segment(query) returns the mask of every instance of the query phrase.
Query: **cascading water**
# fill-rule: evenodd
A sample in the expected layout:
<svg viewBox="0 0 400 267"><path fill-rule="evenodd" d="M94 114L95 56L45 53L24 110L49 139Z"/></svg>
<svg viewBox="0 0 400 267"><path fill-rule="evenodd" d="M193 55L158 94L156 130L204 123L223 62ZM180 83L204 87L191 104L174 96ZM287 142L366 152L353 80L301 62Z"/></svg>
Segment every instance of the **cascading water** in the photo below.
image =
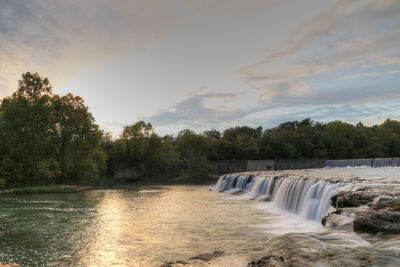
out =
<svg viewBox="0 0 400 267"><path fill-rule="evenodd" d="M378 159L374 159L372 167L400 167L400 158L376 158Z"/></svg>
<svg viewBox="0 0 400 267"><path fill-rule="evenodd" d="M347 159L345 160L327 160L325 164L326 169L327 168L350 167L371 167L372 165L373 159Z"/></svg>
<svg viewBox="0 0 400 267"><path fill-rule="evenodd" d="M226 193L236 193L247 189L252 186L254 177L253 175L224 175L226 176L221 176L216 185L213 189L213 191L220 192L226 191L224 192Z"/></svg>
<svg viewBox="0 0 400 267"><path fill-rule="evenodd" d="M343 184L333 184L313 179L311 180L288 177L248 176L243 175L239 176L226 175L220 177L216 185L213 190L217 192L222 192L235 193L244 190L249 199L268 201L272 201L273 205L284 210L294 213L306 219L320 221L327 213L330 206L330 199L340 188ZM231 181L236 180L236 182Z"/></svg>
<svg viewBox="0 0 400 267"><path fill-rule="evenodd" d="M355 167L371 167L375 168L382 167L400 167L400 158L376 158L374 159L355 159L333 160L327 160L324 165L325 168L334 168Z"/></svg>

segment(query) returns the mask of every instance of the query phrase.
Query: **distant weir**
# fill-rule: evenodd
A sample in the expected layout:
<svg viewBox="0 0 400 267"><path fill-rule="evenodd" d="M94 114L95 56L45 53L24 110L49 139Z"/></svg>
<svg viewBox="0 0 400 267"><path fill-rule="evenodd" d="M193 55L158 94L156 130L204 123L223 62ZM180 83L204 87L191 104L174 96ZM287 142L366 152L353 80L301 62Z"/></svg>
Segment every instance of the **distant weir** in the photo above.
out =
<svg viewBox="0 0 400 267"><path fill-rule="evenodd" d="M376 158L374 159L356 159L334 160L327 160L324 165L325 168L333 168L354 167L371 167L375 168L386 167L400 167L400 158Z"/></svg>
<svg viewBox="0 0 400 267"><path fill-rule="evenodd" d="M263 201L271 201L275 207L279 208L298 215L305 219L319 221L327 214L330 206L330 198L335 195L343 184L333 184L312 179L301 179L293 177L268 177L261 175L225 175L220 177L213 190L217 192L234 193L243 192L248 199Z"/></svg>

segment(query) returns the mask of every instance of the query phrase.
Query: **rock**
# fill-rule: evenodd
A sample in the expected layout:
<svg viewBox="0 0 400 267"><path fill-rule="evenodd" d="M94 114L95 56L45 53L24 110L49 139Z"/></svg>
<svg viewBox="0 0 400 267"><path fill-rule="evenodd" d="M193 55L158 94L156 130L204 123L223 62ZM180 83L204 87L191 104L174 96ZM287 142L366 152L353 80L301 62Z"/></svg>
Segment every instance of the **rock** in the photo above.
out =
<svg viewBox="0 0 400 267"><path fill-rule="evenodd" d="M329 218L333 215L339 215L343 212L342 211L341 209L338 209L334 211L325 216L321 219L321 223L324 227L325 226Z"/></svg>
<svg viewBox="0 0 400 267"><path fill-rule="evenodd" d="M176 262L176 263L184 265L185 265L189 263L183 260L179 260L177 261Z"/></svg>
<svg viewBox="0 0 400 267"><path fill-rule="evenodd" d="M257 199L257 200L265 202L271 201L271 200L270 196L262 196L258 198Z"/></svg>
<svg viewBox="0 0 400 267"><path fill-rule="evenodd" d="M239 194L243 192L243 190L237 190L239 191L235 191L230 194L234 195Z"/></svg>
<svg viewBox="0 0 400 267"><path fill-rule="evenodd" d="M326 224L326 222L329 216L330 215L328 215L324 216L321 220L321 223L324 227Z"/></svg>
<svg viewBox="0 0 400 267"><path fill-rule="evenodd" d="M378 210L387 208L391 210L400 210L400 199L396 200L397 199L384 198L380 198L376 204L371 209Z"/></svg>
<svg viewBox="0 0 400 267"><path fill-rule="evenodd" d="M341 192L338 194L333 196L331 199L332 207L333 205L336 209L337 208L358 207L369 203L373 201L373 199L378 196L374 194L369 192L359 191L353 192L349 191L351 192Z"/></svg>
<svg viewBox="0 0 400 267"><path fill-rule="evenodd" d="M196 259L204 261L208 261L216 257L218 257L224 255L224 252L220 251L214 251L214 253L212 254L208 253L204 253L191 258L192 259Z"/></svg>
<svg viewBox="0 0 400 267"><path fill-rule="evenodd" d="M175 262L166 262L161 265L158 267L172 267L174 263Z"/></svg>
<svg viewBox="0 0 400 267"><path fill-rule="evenodd" d="M280 256L266 256L257 261L253 261L247 264L249 265L246 266L251 267L278 267L287 266L284 262L284 258Z"/></svg>
<svg viewBox="0 0 400 267"><path fill-rule="evenodd" d="M378 232L394 234L400 234L400 209L399 200L391 199L380 199L372 208L364 212L359 213L356 217L353 222L353 229L356 231L363 232L378 233Z"/></svg>

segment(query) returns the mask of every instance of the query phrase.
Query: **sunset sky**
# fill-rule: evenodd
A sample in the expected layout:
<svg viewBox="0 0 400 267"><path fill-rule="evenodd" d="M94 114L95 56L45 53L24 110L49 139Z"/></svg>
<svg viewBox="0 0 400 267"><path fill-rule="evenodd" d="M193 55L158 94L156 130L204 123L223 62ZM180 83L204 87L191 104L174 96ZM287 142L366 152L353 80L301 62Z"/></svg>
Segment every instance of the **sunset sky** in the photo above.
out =
<svg viewBox="0 0 400 267"><path fill-rule="evenodd" d="M28 71L37 72L51 80L55 93L62 94L69 92L83 97L100 127L118 136L123 126L142 120L150 121L160 135L175 134L186 127L199 132L213 128L220 129L240 125L273 127L282 122L307 118L325 122L337 119L352 123L362 122L368 125L382 122L385 118L400 119L400 0L343 1L319 0L256 0L252 1L222 0L215 1L181 0L140 1L78 0L36 0L28 1L0 0L0 98L9 96L16 88L22 73Z"/></svg>

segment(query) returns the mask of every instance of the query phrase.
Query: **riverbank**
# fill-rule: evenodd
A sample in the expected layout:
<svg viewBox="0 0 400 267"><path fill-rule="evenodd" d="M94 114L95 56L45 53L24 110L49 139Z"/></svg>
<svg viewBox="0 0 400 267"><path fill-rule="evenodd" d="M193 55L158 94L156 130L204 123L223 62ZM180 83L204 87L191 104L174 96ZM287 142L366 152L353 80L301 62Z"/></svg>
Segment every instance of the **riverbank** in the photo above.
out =
<svg viewBox="0 0 400 267"><path fill-rule="evenodd" d="M156 185L154 186L163 185L214 185L219 179L220 175L209 175L205 177L178 176L174 177L156 176L148 177L146 176L142 177L138 177L130 179L117 179L111 182L105 183L105 186L112 188L121 184L128 185L142 186L143 185Z"/></svg>
<svg viewBox="0 0 400 267"><path fill-rule="evenodd" d="M0 190L0 194L36 194L57 193L74 193L92 189L96 188L92 186L70 185L49 185L47 186L41 186L27 187L9 188Z"/></svg>
<svg viewBox="0 0 400 267"><path fill-rule="evenodd" d="M21 265L17 264L2 264L0 261L0 267L21 267Z"/></svg>
<svg viewBox="0 0 400 267"><path fill-rule="evenodd" d="M103 186L81 185L49 185L28 187L24 187L6 188L0 189L0 195L5 194L36 194L59 193L74 193L99 188L103 189L104 188L116 188L130 186L151 186L174 185L212 185L216 183L219 177L220 176L215 175L211 175L204 178L180 177L171 178L167 179L164 177L143 177L133 180L125 181L121 181L108 179L104 181Z"/></svg>

